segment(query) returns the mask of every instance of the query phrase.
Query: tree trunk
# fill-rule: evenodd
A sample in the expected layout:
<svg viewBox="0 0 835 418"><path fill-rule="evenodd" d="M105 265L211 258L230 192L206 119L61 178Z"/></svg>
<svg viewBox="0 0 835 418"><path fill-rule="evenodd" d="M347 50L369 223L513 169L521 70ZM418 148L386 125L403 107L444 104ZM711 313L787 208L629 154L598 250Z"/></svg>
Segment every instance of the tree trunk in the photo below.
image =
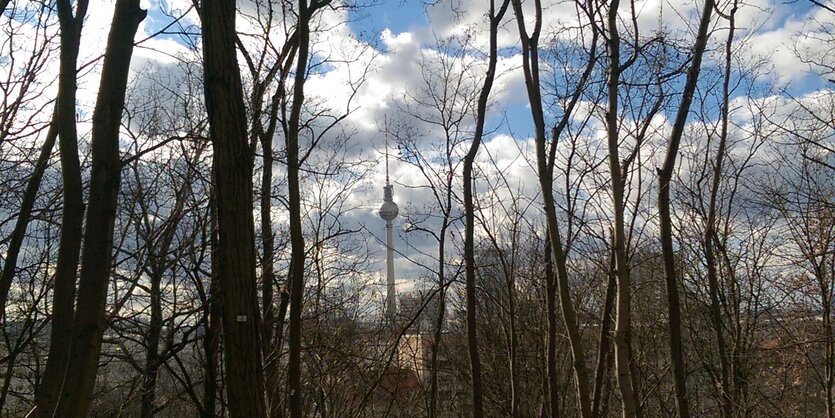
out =
<svg viewBox="0 0 835 418"><path fill-rule="evenodd" d="M11 383L14 378L14 367L16 363L15 358L10 358L5 358L4 373L2 387L0 387L0 411L4 407L6 402Z"/></svg>
<svg viewBox="0 0 835 418"><path fill-rule="evenodd" d="M235 41L236 2L231 0L223 1L203 1L202 10L206 104L209 116L211 137L214 145L213 169L216 182L219 242L219 273L223 310L224 362L230 413L234 417L265 417L264 384L261 355L261 333L256 281L252 175L252 161L247 141L245 109L239 68L237 63Z"/></svg>
<svg viewBox="0 0 835 418"><path fill-rule="evenodd" d="M146 12L139 7L139 0L119 0L116 4L105 54L97 101L93 116L92 143L92 159L89 201L79 286L78 307L73 325L73 339L66 373L57 411L58 417L77 417L86 415L90 404L97 373L103 333L106 326L105 308L107 296L107 287L112 262L113 232L120 179L121 165L119 150L119 135L133 45L133 39L139 24L146 17Z"/></svg>
<svg viewBox="0 0 835 418"><path fill-rule="evenodd" d="M512 272L509 276L507 286L508 291L509 339L509 348L508 352L510 367L510 387L511 409L511 416L514 418L519 418L519 404L520 399L518 390L519 384L518 349L519 345L517 331L515 294L516 280Z"/></svg>
<svg viewBox="0 0 835 418"><path fill-rule="evenodd" d="M548 324L546 347L546 362L548 409L550 417L559 417L559 382L557 358L558 332L557 331L558 326L557 309L557 286L553 263L553 251L551 247L550 239L546 235L545 244L545 279L546 301L546 312Z"/></svg>
<svg viewBox="0 0 835 418"><path fill-rule="evenodd" d="M729 32L725 47L725 66L723 75L721 129L718 147L713 169L713 176L710 193L708 211L704 236L705 244L705 258L710 298L710 314L720 360L720 388L719 392L721 409L724 416L729 418L734 416L734 404L731 393L729 357L724 336L724 326L721 313L719 294L719 283L717 269L717 261L714 250L717 216L717 201L722 173L722 169L726 148L729 118L729 89L732 60L732 50L735 26L734 16L737 9L735 2L729 15Z"/></svg>
<svg viewBox="0 0 835 418"><path fill-rule="evenodd" d="M429 418L435 418L438 416L439 397L439 362L438 357L441 341L443 334L443 326L446 306L445 305L446 285L444 275L439 274L438 308L431 346L430 359L430 395ZM440 244L440 253L443 254L443 244ZM438 265L443 265L440 261Z"/></svg>
<svg viewBox="0 0 835 418"><path fill-rule="evenodd" d="M833 387L835 387L835 335L833 335L832 321L832 284L833 278L827 274L824 268L819 268L817 273L818 279L821 284L821 300L823 305L822 322L824 336L825 366L825 393L827 418L835 418L835 393L833 393Z"/></svg>
<svg viewBox="0 0 835 418"><path fill-rule="evenodd" d="M297 32L298 36L298 55L293 90L293 97L286 143L287 171L291 252L290 270L288 279L289 289L289 342L288 377L290 413L291 418L302 418L304 414L302 401L301 368L301 344L303 301L304 297L305 243L301 223L302 215L301 211L300 182L299 136L301 111L304 100L304 87L309 56L310 31L309 22L313 9L309 9L307 0L299 0Z"/></svg>
<svg viewBox="0 0 835 418"><path fill-rule="evenodd" d="M201 418L215 418L218 388L217 381L218 376L219 353L221 338L222 315L221 302L222 298L219 271L220 260L217 222L216 189L213 183L209 198L211 269L210 286L203 310L203 325L205 329L203 341L203 348L206 359L204 370L203 397L203 408L201 412Z"/></svg>
<svg viewBox="0 0 835 418"><path fill-rule="evenodd" d="M498 12L495 6L495 0L491 0L489 18L490 22L488 67L477 104L475 133L469 150L465 157L463 173L463 185L465 228L464 249L466 300L466 310L467 340L470 363L473 410L473 416L477 418L484 417L483 400L482 373L478 347L476 313L476 283L474 245L474 218L473 180L472 176L473 166L483 136L488 99L494 81L497 59L497 35L498 27L509 5L509 0L503 0Z"/></svg>
<svg viewBox="0 0 835 418"><path fill-rule="evenodd" d="M529 35L525 27L525 20L521 0L512 1L520 36L523 59L523 70L528 97L535 129L535 143L537 158L537 173L543 199L548 237L557 274L556 281L556 288L571 350L577 398L581 416L591 417L591 406L587 371L585 361L585 350L569 288L568 279L567 258L564 250L556 214L556 209L553 193L553 171L554 159L546 153L545 125L539 77L538 41L542 24L542 8L540 0L535 0L535 21L533 30ZM574 91L560 123L552 129L551 152L555 152L556 140L568 121L593 67L597 35L594 31L589 62L578 85ZM553 328L548 332L557 332Z"/></svg>
<svg viewBox="0 0 835 418"><path fill-rule="evenodd" d="M5 309L9 292L17 269L17 262L20 251L37 197L45 170L49 164L49 160L58 135L58 130L54 120L50 126L24 193L19 213L15 222L14 228L10 237L4 265L0 277L0 324L5 324Z"/></svg>
<svg viewBox="0 0 835 418"><path fill-rule="evenodd" d="M145 339L147 347L144 372L143 372L144 378L141 389L141 417L146 418L154 417L154 402L159 365L159 345L162 328L161 289L161 282L162 276L161 272L155 271L151 281L150 296L151 302L151 315L148 334Z"/></svg>
<svg viewBox="0 0 835 418"><path fill-rule="evenodd" d="M57 4L61 32L60 61L54 122L59 138L59 143L63 190L63 206L59 244L54 279L49 353L41 382L36 392L34 415L52 418L63 382L71 343L77 273L81 247L84 209L81 172L78 154L78 139L76 121L77 62L82 24L85 17L88 4L87 0L80 0L76 6L76 15L72 16L72 7L69 0L59 0Z"/></svg>
<svg viewBox="0 0 835 418"><path fill-rule="evenodd" d="M272 411L280 407L281 402L276 380L278 373L278 364L268 361L276 350L280 351L281 347L273 347L273 331L275 324L274 287L274 238L271 211L272 171L273 160L272 145L272 132L261 136L263 170L261 184L260 208L262 244L261 291L263 317L262 330L262 340L263 356L267 367L265 374L268 399L268 410Z"/></svg>
<svg viewBox="0 0 835 418"><path fill-rule="evenodd" d="M601 328L599 336L599 341L597 361L592 402L592 416L597 417L603 416L602 411L602 399L604 384L609 373L609 368L608 368L611 349L610 344L611 338L610 334L612 322L612 314L615 296L617 291L617 287L615 275L615 261L614 248L612 248L612 253L610 259L610 267L607 273L607 282L605 298L603 310L601 318Z"/></svg>
<svg viewBox="0 0 835 418"><path fill-rule="evenodd" d="M608 37L609 57L607 84L607 103L606 121L609 165L614 211L613 242L613 251L615 259L615 274L617 286L615 331L614 335L615 351L615 365L617 380L621 396L623 417L632 418L637 416L638 402L630 371L631 355L631 334L631 278L626 245L624 211L624 181L619 157L618 90L621 69L620 64L620 39L617 25L619 0L612 0L609 7L608 20L609 39Z"/></svg>
<svg viewBox="0 0 835 418"><path fill-rule="evenodd" d="M696 40L694 45L692 62L688 71L680 103L673 126L663 167L659 171L659 214L660 234L663 257L668 305L670 354L675 385L678 415L683 418L689 417L689 409L687 396L686 375L681 337L681 317L676 268L676 257L672 235L672 222L670 210L670 186L680 143L687 119L698 79L703 53L707 44L708 30L715 2L711 0L705 0Z"/></svg>
<svg viewBox="0 0 835 418"><path fill-rule="evenodd" d="M275 341L276 322L274 257L275 249L275 236L273 232L271 211L272 207L272 182L274 158L273 153L273 139L278 121L279 100L283 98L284 87L286 76L289 70L289 65L282 66L277 89L272 101L267 129L265 131L257 113L253 122L253 129L262 147L262 169L260 207L262 242L262 265L261 288L262 308L264 316L262 327L262 343L264 360L268 415L272 417L282 417L282 396L279 383L280 369L278 359L282 346ZM295 46L286 46L283 50L294 55ZM260 98L253 102L263 103Z"/></svg>

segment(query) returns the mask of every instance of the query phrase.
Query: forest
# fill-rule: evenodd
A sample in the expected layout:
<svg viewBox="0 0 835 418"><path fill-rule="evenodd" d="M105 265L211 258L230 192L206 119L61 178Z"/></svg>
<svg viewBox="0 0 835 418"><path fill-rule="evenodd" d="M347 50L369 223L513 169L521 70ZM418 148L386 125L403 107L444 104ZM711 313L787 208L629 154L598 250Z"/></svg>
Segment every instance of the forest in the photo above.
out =
<svg viewBox="0 0 835 418"><path fill-rule="evenodd" d="M822 417L835 416L835 0L0 0L0 417L290 417L510 417Z"/></svg>

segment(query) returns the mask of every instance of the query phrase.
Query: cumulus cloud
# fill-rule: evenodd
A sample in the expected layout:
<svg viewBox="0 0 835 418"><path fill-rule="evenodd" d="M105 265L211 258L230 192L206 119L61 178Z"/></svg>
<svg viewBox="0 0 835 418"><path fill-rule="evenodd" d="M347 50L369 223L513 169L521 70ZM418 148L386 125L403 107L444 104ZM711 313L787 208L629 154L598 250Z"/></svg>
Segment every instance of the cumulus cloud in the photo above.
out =
<svg viewBox="0 0 835 418"><path fill-rule="evenodd" d="M486 42L486 3L482 0L459 0L428 7L426 22L399 33L385 28L373 39L362 38L350 29L348 10L325 10L313 25L324 30L313 33L313 60L322 64L309 76L306 88L309 102L335 115L350 113L337 130L328 135L326 141L345 141L349 157L380 162L384 146L383 124L395 130L408 123L417 125L427 147L423 152L432 153L428 145L441 141L441 130L402 113L404 100L422 94L439 81L428 78L422 63L447 61L454 66L462 63L437 44L454 36L467 41L467 50L462 56L472 65L465 80L471 90L478 88L483 73ZM531 162L534 156L528 132L512 132L507 126L530 126L516 31L513 13L509 11L499 37L502 50L488 121L489 134L478 164L505 175L516 189L499 193L521 193L534 200L539 188ZM742 58L752 60L767 57L776 77L787 82L806 78L809 68L796 53L798 49L808 55L827 54L826 45L815 35L821 24L832 24L835 18L815 9L789 9L772 0L754 0L739 9L737 25L745 35L740 37ZM142 4L152 10L135 39L144 41L136 50L132 66L138 86L153 71L175 71L180 56L196 58L200 47L198 36L197 51L175 35L145 39L171 21L161 10L177 16L192 8L189 0L147 0ZM582 146L582 158L573 169L596 166L599 171L567 192L560 183L561 197L573 192L598 208L597 216L605 221L608 196L604 165L598 164L606 155L599 107L585 96L573 118L575 122L590 120L582 132L575 132L577 144ZM686 42L692 42L693 30L703 3L686 0L642 0L634 3L640 33L647 36L662 28ZM99 71L95 61L104 49L113 9L113 1L104 1L91 8L83 33L80 63L93 63L81 74L79 94L80 112L89 114L95 102ZM352 225L361 225L378 237L382 236L382 223L374 213L382 197L385 165L377 163L365 181L353 185L348 201L353 209L346 218ZM434 200L421 169L397 159L395 131L392 136L391 178L396 182L395 199L404 211L425 210ZM640 156L642 165L630 178L632 189L647 192L654 187L654 173L670 122L663 113L653 120L653 137ZM549 42L579 39L578 23L583 22L574 3L553 1L543 4ZM257 16L257 2L244 0L238 2L241 15L237 22L245 44L257 53L263 46L253 34L261 29L252 17ZM756 107L735 103L734 122L743 129L755 116ZM405 234L401 237L416 249L431 254L431 239ZM286 29L278 15L270 36L280 48ZM398 266L407 277L421 274L405 257L398 257ZM622 30L631 31L629 2L621 2ZM726 24L716 17L713 42L716 47L725 33ZM466 132L473 125L470 117L461 126L464 135L457 146L462 149L470 142ZM181 20L184 28L199 22L193 9ZM409 253L405 241L399 240L400 249L410 256L418 252ZM568 158L572 149L560 148L560 158ZM442 171L441 160L434 160L432 168ZM525 2L528 19L533 2ZM722 61L715 54L711 66ZM633 128L626 119L623 130Z"/></svg>

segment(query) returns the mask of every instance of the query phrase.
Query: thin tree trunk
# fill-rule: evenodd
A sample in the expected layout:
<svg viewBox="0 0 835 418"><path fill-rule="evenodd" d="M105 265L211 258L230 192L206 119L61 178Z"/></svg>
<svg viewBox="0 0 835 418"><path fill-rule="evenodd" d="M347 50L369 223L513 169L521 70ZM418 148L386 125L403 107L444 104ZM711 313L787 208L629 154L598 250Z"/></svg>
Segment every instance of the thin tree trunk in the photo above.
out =
<svg viewBox="0 0 835 418"><path fill-rule="evenodd" d="M551 156L546 153L545 125L539 78L538 42L542 24L542 6L540 0L534 0L535 18L534 28L529 35L526 29L521 0L512 1L522 45L523 69L533 122L535 127L535 144L537 156L537 172L542 192L548 234L557 274L557 292L571 350L577 397L581 416L591 417L591 406L588 377L585 361L585 351L574 307L571 298L568 280L567 260L560 234L553 194L553 177L554 155L558 137L567 124L593 67L597 37L597 31L593 33L591 50L588 63L559 124L552 129Z"/></svg>
<svg viewBox="0 0 835 418"><path fill-rule="evenodd" d="M213 177L209 200L211 268L210 286L204 310L203 323L206 330L203 341L203 348L206 359L204 374L203 392L204 396L201 418L215 418L218 388L217 382L218 378L219 352L221 339L222 315L221 303L222 299L219 268L220 260L217 221L217 205L215 182Z"/></svg>
<svg viewBox="0 0 835 418"><path fill-rule="evenodd" d="M824 268L820 268L817 275L821 283L821 300L823 303L823 313L822 311L825 351L825 391L827 418L835 418L835 395L832 390L835 385L835 335L833 335L833 330L831 321L832 309L832 290L831 286L832 278L826 281L827 274L824 270Z"/></svg>
<svg viewBox="0 0 835 418"><path fill-rule="evenodd" d="M264 315L262 342L264 346L265 370L265 381L268 399L268 412L270 417L277 418L283 416L283 397L280 387L280 378L279 356L283 341L283 326L289 301L286 289L281 289L280 301L277 318L274 300L274 268L275 236L272 230L271 202L272 180L272 167L274 160L272 148L274 135L277 127L280 102L285 99L285 83L298 47L295 32L288 39L278 59L281 63L276 92L273 96L267 129L263 131L263 125L259 118L253 121L254 129L260 137L263 153L263 170L261 188L262 264L262 300Z"/></svg>
<svg viewBox="0 0 835 418"><path fill-rule="evenodd" d="M463 173L463 186L465 227L464 250L466 297L466 310L467 340L470 363L473 412L473 417L479 418L484 416L482 375L481 364L478 347L476 311L476 284L474 246L474 220L473 181L472 174L474 161L481 143L483 134L488 100L494 80L497 60L497 37L498 27L509 5L509 0L503 0L497 12L495 5L495 0L491 0L489 16L490 23L488 67L477 104L475 133L469 150L465 157Z"/></svg>
<svg viewBox="0 0 835 418"><path fill-rule="evenodd" d="M2 411L6 401L12 380L14 379L14 367L16 363L16 355L14 356L10 356L5 359L5 372L3 378L3 383L1 388L0 386L0 411Z"/></svg>
<svg viewBox="0 0 835 418"><path fill-rule="evenodd" d="M509 343L510 375L511 414L513 418L519 417L519 397L518 388L519 384L518 361L518 342L516 316L515 295L515 279L511 273L508 283L509 327L510 339Z"/></svg>
<svg viewBox="0 0 835 418"><path fill-rule="evenodd" d="M728 19L730 27L725 47L725 63L722 93L722 112L721 129L718 147L713 169L713 176L710 193L707 219L704 236L705 242L705 258L710 297L710 313L720 360L721 386L719 392L721 409L725 417L733 417L734 404L731 394L729 357L724 336L724 326L721 313L719 295L719 284L714 246L717 217L717 201L722 173L722 169L726 148L729 118L729 89L732 60L732 50L735 26L734 16L736 11L736 3L734 3Z"/></svg>
<svg viewBox="0 0 835 418"><path fill-rule="evenodd" d="M92 141L92 161L89 200L78 296L78 307L73 326L73 340L57 413L58 417L79 417L87 414L91 400L97 373L103 333L106 326L105 308L107 296L107 287L112 262L113 232L120 179L121 165L119 150L119 135L133 45L133 39L139 24L146 17L146 12L139 7L139 0L119 0L116 4L105 54L97 101L93 116Z"/></svg>
<svg viewBox="0 0 835 418"><path fill-rule="evenodd" d="M553 263L553 252L551 246L550 239L546 236L545 243L545 273L546 307L548 324L546 348L546 364L548 403L549 407L548 409L550 418L559 416L559 383L557 359L557 349L558 339L557 330L558 326L557 309L557 286Z"/></svg>
<svg viewBox="0 0 835 418"><path fill-rule="evenodd" d="M435 418L438 416L439 397L439 361L438 357L443 331L443 326L446 308L445 303L446 284L443 274L439 274L438 308L431 346L430 359L430 397L429 418ZM443 253L443 244L439 244L441 256Z"/></svg>
<svg viewBox="0 0 835 418"><path fill-rule="evenodd" d="M275 236L272 223L272 183L274 156L273 151L273 138L278 122L279 103L284 99L286 79L292 66L293 58L298 47L295 30L286 40L277 61L267 73L264 79L254 85L251 95L251 105L254 114L252 118L252 144L260 142L262 150L262 169L260 199L260 226L262 237L261 257L262 261L261 274L261 298L263 317L261 334L265 373L265 383L267 399L267 412L270 417L282 417L282 395L279 382L280 370L278 359L282 344L275 342L276 322L275 289ZM272 98L266 130L262 120L264 97L268 85L275 79L278 75L276 91ZM254 67L250 67L253 79L260 77ZM286 314L286 304L283 297L284 309ZM283 325L283 317L279 322Z"/></svg>
<svg viewBox="0 0 835 418"><path fill-rule="evenodd" d="M281 344L274 344L276 325L274 252L275 238L272 225L272 181L274 156L273 151L273 138L278 122L278 112L285 93L285 85L298 45L295 30L286 38L276 61L266 72L262 80L258 69L262 69L263 60L256 67L242 44L238 45L248 64L254 82L250 98L252 113L251 145L253 159L256 144L260 142L263 151L260 199L261 259L261 295L262 311L264 316L261 327L262 353L264 359L267 412L269 417L278 417L282 415L282 395L279 382L280 370L278 360ZM267 114L268 119L266 130L264 124L264 98L269 86L277 77L278 81ZM269 3L267 13L273 15L273 5ZM271 23L264 28L267 34L273 28Z"/></svg>
<svg viewBox="0 0 835 418"><path fill-rule="evenodd" d="M312 11L308 9L308 0L299 0L297 31L298 35L297 66L294 80L293 97L286 143L287 168L291 257L288 281L290 293L289 298L289 341L288 380L290 414L291 418L302 418L304 415L302 399L301 368L301 344L303 301L304 297L305 241L303 235L300 191L299 128L301 111L304 100L304 87L309 56L309 21Z"/></svg>
<svg viewBox="0 0 835 418"><path fill-rule="evenodd" d="M592 416L597 417L603 416L601 406L604 383L609 373L608 367L611 349L610 344L611 338L610 334L612 322L612 314L615 297L617 290L616 278L614 273L615 267L615 256L613 250L610 259L610 267L607 273L607 282L605 298L601 321L601 328L599 336L599 340L597 362L594 381L594 386L592 402Z"/></svg>
<svg viewBox="0 0 835 418"><path fill-rule="evenodd" d="M664 262L665 277L668 305L670 353L675 386L678 415L683 418L689 417L689 409L687 396L686 375L681 337L681 313L676 268L676 255L673 243L670 207L670 186L680 143L688 116L699 75L703 55L708 39L708 31L712 13L715 6L714 0L706 0L703 8L696 40L694 44L692 62L688 71L680 103L672 129L663 167L659 171L659 218L661 243Z"/></svg>
<svg viewBox="0 0 835 418"><path fill-rule="evenodd" d="M435 418L438 416L439 390L438 367L439 359L438 361L441 340L443 333L443 323L445 315L445 288L446 284L445 267L445 253L446 233L449 226L449 215L451 208L451 188L447 186L445 215L438 236L438 286L439 284L438 295L439 301L433 338L430 348L430 383L429 418Z"/></svg>
<svg viewBox="0 0 835 418"><path fill-rule="evenodd" d="M262 326L262 341L266 343L272 342L274 314L273 294L274 266L274 235L272 229L271 205L272 171L273 158L272 153L272 135L265 135L261 138L263 158L262 156L263 166L260 203L262 242L262 309L264 313L264 318ZM265 344L265 359L269 354L270 348Z"/></svg>
<svg viewBox="0 0 835 418"><path fill-rule="evenodd" d="M162 275L155 271L153 277L151 277L150 300L151 315L148 334L146 338L147 349L145 362L146 362L143 373L144 378L141 390L141 401L140 416L144 418L149 418L154 416L154 403L159 363L159 345L162 328L161 289L161 283Z"/></svg>
<svg viewBox="0 0 835 418"><path fill-rule="evenodd" d="M630 369L631 357L631 278L626 245L624 211L624 181L619 156L619 135L618 114L619 100L618 89L621 71L619 30L617 26L619 0L612 0L609 7L608 18L608 36L609 58L607 84L607 102L606 122L612 195L614 209L613 244L613 252L615 256L615 273L617 285L616 306L616 317L614 338L615 348L615 365L617 380L621 396L623 417L632 418L637 416L638 402Z"/></svg>
<svg viewBox="0 0 835 418"><path fill-rule="evenodd" d="M273 132L265 132L260 138L263 156L263 161L261 185L260 208L262 243L261 292L263 317L262 330L262 345L266 368L265 373L265 383L267 390L268 411L270 416L276 416L277 411L281 406L281 398L277 380L279 366L277 362L268 361L273 357L274 352L282 348L278 346L273 346L273 339L275 323L274 286L274 237L271 212L272 208L271 194L272 190L273 161L272 142Z"/></svg>
<svg viewBox="0 0 835 418"><path fill-rule="evenodd" d="M76 121L77 62L82 25L88 5L88 0L79 0L76 6L76 15L72 15L72 7L69 0L58 0L57 5L61 35L60 58L57 96L54 121L59 139L63 192L63 206L59 244L54 279L49 351L47 361L40 385L36 391L35 408L33 416L52 417L58 402L59 393L62 385L71 343L77 273L81 247L84 209L81 172L78 154L78 139Z"/></svg>
<svg viewBox="0 0 835 418"><path fill-rule="evenodd" d="M49 164L49 160L53 150L58 134L58 129L54 120L50 126L24 193L20 208L13 231L10 237L4 265L0 278L0 324L5 324L5 309L8 296L17 268L17 262L19 254L37 197L43 176Z"/></svg>
<svg viewBox="0 0 835 418"><path fill-rule="evenodd" d="M213 169L216 182L219 242L219 271L223 310L224 362L230 413L234 417L264 417L266 412L264 400L264 383L261 354L261 331L255 267L255 249L253 212L252 161L247 140L245 110L239 67L237 63L235 41L236 1L203 1L201 13L203 25L205 86L206 104L209 116L211 137L214 145Z"/></svg>

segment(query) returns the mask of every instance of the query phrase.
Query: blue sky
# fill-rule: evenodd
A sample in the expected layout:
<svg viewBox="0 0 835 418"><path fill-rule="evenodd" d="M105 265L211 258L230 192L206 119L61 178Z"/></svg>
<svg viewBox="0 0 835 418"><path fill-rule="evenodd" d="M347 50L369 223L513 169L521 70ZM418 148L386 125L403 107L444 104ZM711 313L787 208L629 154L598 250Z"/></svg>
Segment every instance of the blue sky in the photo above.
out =
<svg viewBox="0 0 835 418"><path fill-rule="evenodd" d="M425 12L423 2L411 0L378 0L378 4L357 11L358 20L354 20L351 24L352 31L358 35L370 31L378 35L383 29L387 28L394 33L400 33L410 31L426 25L427 21Z"/></svg>

